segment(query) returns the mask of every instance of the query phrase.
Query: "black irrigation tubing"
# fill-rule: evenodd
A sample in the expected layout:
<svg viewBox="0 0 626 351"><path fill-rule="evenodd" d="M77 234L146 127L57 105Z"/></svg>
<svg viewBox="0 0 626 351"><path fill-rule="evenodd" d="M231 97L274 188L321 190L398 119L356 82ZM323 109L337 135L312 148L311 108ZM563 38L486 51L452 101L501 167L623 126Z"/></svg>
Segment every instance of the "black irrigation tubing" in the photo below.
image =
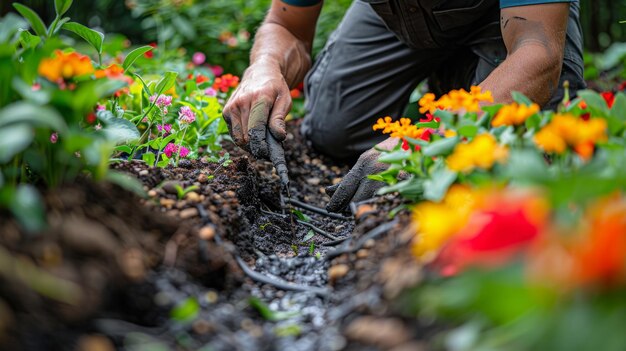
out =
<svg viewBox="0 0 626 351"><path fill-rule="evenodd" d="M335 236L323 230L308 222L301 220L298 219L297 222L308 227L315 232L329 239L335 241L339 239Z"/></svg>
<svg viewBox="0 0 626 351"><path fill-rule="evenodd" d="M346 236L348 237L341 238L333 241L322 243L321 246L329 247L330 246L335 246L340 244L351 238L351 236Z"/></svg>
<svg viewBox="0 0 626 351"><path fill-rule="evenodd" d="M279 289L288 291L311 292L321 297L327 297L329 294L329 290L325 288L316 287L312 286L296 284L285 281L281 279L269 277L250 268L239 256L235 256L236 261L244 272L252 279L257 282L271 285Z"/></svg>
<svg viewBox="0 0 626 351"><path fill-rule="evenodd" d="M290 203L294 206L328 217L341 220L347 221L352 219L351 217L347 217L340 214L328 212L327 210L305 203L295 199L291 199L287 198L286 201Z"/></svg>
<svg viewBox="0 0 626 351"><path fill-rule="evenodd" d="M362 236L356 243L353 248L340 248L330 252L325 255L325 260L330 260L336 257L346 253L353 253L361 249L367 240L373 239L385 233L395 226L398 222L398 220L393 220L393 221L385 223L371 230Z"/></svg>
<svg viewBox="0 0 626 351"><path fill-rule="evenodd" d="M335 241L340 239L337 237L317 227L311 223L298 219L297 222L304 225L308 227L315 232L329 239ZM261 209L260 208L261 213L268 215L272 215L284 218L290 215L284 215L269 211Z"/></svg>

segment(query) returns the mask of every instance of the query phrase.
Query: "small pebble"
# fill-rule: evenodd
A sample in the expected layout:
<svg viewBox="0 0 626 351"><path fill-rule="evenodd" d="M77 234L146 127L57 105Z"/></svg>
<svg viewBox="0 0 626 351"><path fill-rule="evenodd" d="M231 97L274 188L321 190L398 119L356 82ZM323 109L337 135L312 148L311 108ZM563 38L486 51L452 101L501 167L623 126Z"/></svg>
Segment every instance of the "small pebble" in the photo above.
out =
<svg viewBox="0 0 626 351"><path fill-rule="evenodd" d="M156 190L153 189L149 191L148 194L149 197L156 197L158 194Z"/></svg>
<svg viewBox="0 0 626 351"><path fill-rule="evenodd" d="M218 301L219 296L215 291L211 290L205 294L205 297L207 302L212 304Z"/></svg>
<svg viewBox="0 0 626 351"><path fill-rule="evenodd" d="M233 191L229 191L231 190L227 191L226 191L223 193L224 197L228 198L232 198L236 197L236 193Z"/></svg>
<svg viewBox="0 0 626 351"><path fill-rule="evenodd" d="M202 227L199 231L199 237L204 240L211 240L213 239L215 235L215 231L214 227L210 226L204 226L206 227Z"/></svg>
<svg viewBox="0 0 626 351"><path fill-rule="evenodd" d="M356 256L357 258L362 259L367 258L369 254L369 251L365 249L362 249L357 251Z"/></svg>
<svg viewBox="0 0 626 351"><path fill-rule="evenodd" d="M194 321L192 325L192 328L195 333L201 335L209 333L213 329L213 325L209 322L203 319L199 319L195 321Z"/></svg>
<svg viewBox="0 0 626 351"><path fill-rule="evenodd" d="M339 264L329 268L328 273L328 278L330 283L333 284L339 279L343 277L349 272L349 268L348 265L344 264Z"/></svg>
<svg viewBox="0 0 626 351"><path fill-rule="evenodd" d="M366 204L365 204L358 207L357 210L355 214L355 217L358 221L362 217L373 212L374 211L374 207L370 205Z"/></svg>
<svg viewBox="0 0 626 351"><path fill-rule="evenodd" d="M178 190L177 189L178 187L182 187L182 185L180 182L176 181L165 181L167 182L163 183L162 188L166 193L175 195L178 194Z"/></svg>
<svg viewBox="0 0 626 351"><path fill-rule="evenodd" d="M147 170L142 170L139 172L139 176L147 176L149 173L149 171Z"/></svg>
<svg viewBox="0 0 626 351"><path fill-rule="evenodd" d="M208 176L206 174L202 173L198 176L197 181L200 183L206 183L208 180Z"/></svg>
<svg viewBox="0 0 626 351"><path fill-rule="evenodd" d="M312 185L313 186L317 186L319 185L321 181L320 178L314 177L306 180L308 184Z"/></svg>
<svg viewBox="0 0 626 351"><path fill-rule="evenodd" d="M176 203L176 201L172 199L165 198L161 198L160 201L161 206L166 207L164 208L171 209Z"/></svg>
<svg viewBox="0 0 626 351"><path fill-rule="evenodd" d="M195 208L188 208L181 211L180 211L179 215L181 219L186 219L190 218L195 217L198 215L198 210Z"/></svg>
<svg viewBox="0 0 626 351"><path fill-rule="evenodd" d="M200 196L198 193L192 191L187 194L186 193L185 199L193 203L197 203L201 201Z"/></svg>
<svg viewBox="0 0 626 351"><path fill-rule="evenodd" d="M375 245L375 240L371 239L367 240L364 244L363 247L367 249L373 248Z"/></svg>
<svg viewBox="0 0 626 351"><path fill-rule="evenodd" d="M332 181L333 186L334 185L339 184L342 180L342 178L340 177L336 178L335 177Z"/></svg>
<svg viewBox="0 0 626 351"><path fill-rule="evenodd" d="M87 335L83 336L78 340L77 345L75 350L80 351L114 351L115 347L114 346L110 339L102 335Z"/></svg>

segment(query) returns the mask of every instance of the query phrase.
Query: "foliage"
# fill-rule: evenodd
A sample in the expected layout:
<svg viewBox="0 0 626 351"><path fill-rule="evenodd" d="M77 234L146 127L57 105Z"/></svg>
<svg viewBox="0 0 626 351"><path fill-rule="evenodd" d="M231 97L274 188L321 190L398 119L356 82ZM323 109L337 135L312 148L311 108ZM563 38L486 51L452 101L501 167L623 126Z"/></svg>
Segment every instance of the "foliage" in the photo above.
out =
<svg viewBox="0 0 626 351"><path fill-rule="evenodd" d="M210 159L219 160L220 143L227 130L221 115L222 105L238 82L238 77L228 74L217 76L208 68L189 62L182 52L147 46L130 49L125 39L118 37L109 38L64 16L72 4L72 0L55 0L56 17L48 26L34 11L23 5L15 4L22 17L11 14L0 20L0 198L0 208L10 209L27 230L40 231L45 224L40 196L33 186L44 188L54 187L85 175L97 180L109 180L129 188L142 190L138 183L109 171L110 158L141 158L150 165L164 167L177 164L181 158L195 158L206 155ZM86 46L76 45L69 35L82 39ZM95 61L84 53L91 54Z"/></svg>
<svg viewBox="0 0 626 351"><path fill-rule="evenodd" d="M423 285L408 293L404 302L415 308L414 312L457 323L458 328L442 335L442 348L458 350L571 349L591 350L601 344L611 349L622 349L626 343L619 332L626 304L619 296L626 284L626 177L626 93L580 91L574 101L566 97L558 112L541 111L524 95L513 93L514 104L479 107L475 102L491 100L490 95L474 87L471 92L454 91L437 99L427 94L418 103L428 117L415 124L404 120L380 119L374 128L399 138L396 149L382 151L379 161L390 165L390 169L370 177L387 183L380 193L397 192L413 202L413 227L416 233L412 246L413 253L433 273ZM595 319L605 321L598 324L589 322Z"/></svg>

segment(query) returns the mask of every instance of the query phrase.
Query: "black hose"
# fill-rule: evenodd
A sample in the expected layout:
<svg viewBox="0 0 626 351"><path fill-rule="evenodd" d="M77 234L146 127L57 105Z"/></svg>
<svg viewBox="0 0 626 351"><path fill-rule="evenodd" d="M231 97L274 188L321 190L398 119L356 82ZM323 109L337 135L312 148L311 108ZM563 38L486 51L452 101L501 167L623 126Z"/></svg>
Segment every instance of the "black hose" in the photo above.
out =
<svg viewBox="0 0 626 351"><path fill-rule="evenodd" d="M351 217L347 217L336 213L332 213L322 208L317 207L300 201L295 199L286 199L286 201L290 203L294 206L328 217L341 220L347 221L352 219Z"/></svg>
<svg viewBox="0 0 626 351"><path fill-rule="evenodd" d="M308 222L301 220L297 220L297 222L308 227L315 232L329 239L334 241L338 240L338 238L331 234L319 228Z"/></svg>
<svg viewBox="0 0 626 351"><path fill-rule="evenodd" d="M296 284L285 281L281 279L269 277L250 268L239 256L234 256L237 262L241 268L249 277L255 281L262 283L271 285L279 289L289 291L310 292L314 293L319 296L323 297L327 297L330 292L327 288L323 288L305 285Z"/></svg>
<svg viewBox="0 0 626 351"><path fill-rule="evenodd" d="M398 220L392 221L378 226L368 232L361 237L352 248L340 248L330 252L325 255L324 259L329 260L346 253L353 253L361 249L367 240L373 239L387 232L397 224Z"/></svg>

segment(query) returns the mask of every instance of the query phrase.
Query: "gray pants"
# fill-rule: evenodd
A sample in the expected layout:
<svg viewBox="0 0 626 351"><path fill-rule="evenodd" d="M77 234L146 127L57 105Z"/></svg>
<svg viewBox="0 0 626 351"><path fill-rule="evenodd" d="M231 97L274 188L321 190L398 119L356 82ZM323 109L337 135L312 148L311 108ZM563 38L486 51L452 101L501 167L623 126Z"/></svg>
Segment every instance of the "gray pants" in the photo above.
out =
<svg viewBox="0 0 626 351"><path fill-rule="evenodd" d="M321 152L338 159L353 159L387 137L371 130L378 117L391 116L398 119L406 108L411 93L418 83L428 77L430 90L438 94L479 84L506 58L507 52L502 39L499 24L498 0L471 0L479 4L465 8L470 12L464 13L462 9L440 9L428 6L442 1L412 0L355 0L337 29L330 37L305 80L306 114L301 133ZM579 22L579 4L575 1L571 6L560 86L546 108L555 108L563 97L562 82L569 80L571 92L584 88L581 32Z"/></svg>

